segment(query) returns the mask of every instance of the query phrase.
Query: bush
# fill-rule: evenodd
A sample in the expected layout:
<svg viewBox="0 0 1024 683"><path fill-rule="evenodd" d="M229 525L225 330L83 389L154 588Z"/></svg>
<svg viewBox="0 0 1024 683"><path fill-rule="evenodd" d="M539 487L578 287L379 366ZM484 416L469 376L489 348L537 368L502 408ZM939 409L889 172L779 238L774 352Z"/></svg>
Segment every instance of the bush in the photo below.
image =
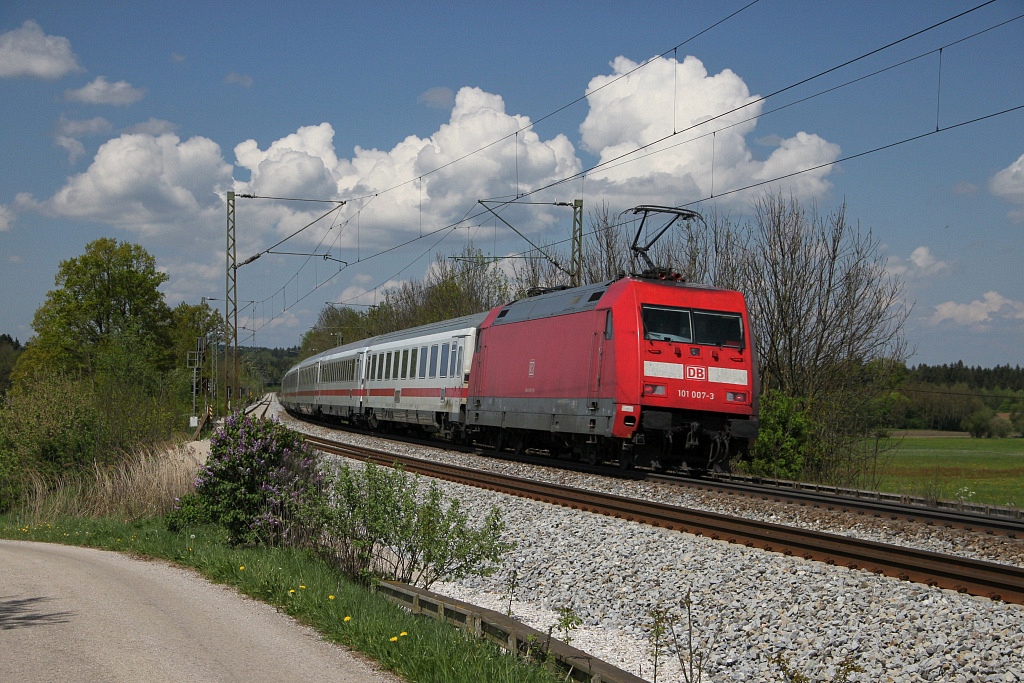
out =
<svg viewBox="0 0 1024 683"><path fill-rule="evenodd" d="M194 494L183 496L167 520L168 529L177 532L209 522L225 527L231 544L279 544L315 549L350 576L366 583L380 576L427 587L437 580L490 573L492 566L511 546L500 540L504 527L497 508L491 510L478 528L471 527L457 499L444 506L441 488L434 482L422 493L418 481L399 468L392 469L369 464L355 471L343 464L329 480L318 474L312 454L299 435L275 420L257 420L235 413L211 439L211 451L205 467L200 470Z"/></svg>
<svg viewBox="0 0 1024 683"><path fill-rule="evenodd" d="M167 529L173 533L179 533L187 529L206 525L212 522L211 515L204 499L200 497L197 493L193 492L176 499L176 508L165 515L164 520Z"/></svg>
<svg viewBox="0 0 1024 683"><path fill-rule="evenodd" d="M485 575L493 571L492 562L497 562L512 546L500 540L504 527L499 511L493 507L478 528L471 528L457 498L451 500L445 509L441 488L433 482L422 495L418 481L400 468L384 468L368 463L364 468L354 471L346 464L339 469L326 488L331 505L322 509L322 534L318 536L321 551L333 557L343 571L354 578L367 581L375 574L427 588L437 580L459 578L469 575Z"/></svg>
<svg viewBox="0 0 1024 683"><path fill-rule="evenodd" d="M807 415L801 400L773 391L762 396L760 407L760 428L749 469L752 474L785 479L799 479L806 464L810 462L810 444L814 431L814 423Z"/></svg>
<svg viewBox="0 0 1024 683"><path fill-rule="evenodd" d="M1004 417L1000 416L996 416L990 421L989 430L991 435L997 438L1006 438L1011 434L1013 427L1011 421Z"/></svg>
<svg viewBox="0 0 1024 683"><path fill-rule="evenodd" d="M184 512L178 512L186 518L193 513L191 508L198 507L205 510L211 521L225 527L233 544L299 544L306 533L298 522L298 512L315 493L316 478L315 463L311 452L300 436L275 419L259 420L236 413L226 419L223 427L212 435L209 459L196 480L196 501L189 500Z"/></svg>
<svg viewBox="0 0 1024 683"><path fill-rule="evenodd" d="M33 473L48 478L57 475L73 474L92 465L96 455L95 447L98 418L87 383L68 379L64 375L40 373L23 387L9 392L0 411L0 511L6 510L19 500L26 481Z"/></svg>
<svg viewBox="0 0 1024 683"><path fill-rule="evenodd" d="M986 438L992 436L992 421L995 416L994 411L988 408L984 408L976 411L964 419L962 426L964 430L969 432L972 438Z"/></svg>

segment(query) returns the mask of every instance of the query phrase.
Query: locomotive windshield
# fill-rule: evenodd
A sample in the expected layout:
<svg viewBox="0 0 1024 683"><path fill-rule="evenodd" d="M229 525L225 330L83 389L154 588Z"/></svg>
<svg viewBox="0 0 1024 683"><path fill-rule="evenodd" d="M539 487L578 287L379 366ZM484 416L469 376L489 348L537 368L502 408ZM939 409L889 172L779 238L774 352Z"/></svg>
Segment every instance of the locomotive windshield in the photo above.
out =
<svg viewBox="0 0 1024 683"><path fill-rule="evenodd" d="M687 343L692 342L690 310L663 306L642 305L642 316L644 331L644 338L650 340L666 341Z"/></svg>
<svg viewBox="0 0 1024 683"><path fill-rule="evenodd" d="M693 311L693 321L695 341L700 344L740 348L744 348L742 319L740 315L729 313L723 313L699 311Z"/></svg>
<svg viewBox="0 0 1024 683"><path fill-rule="evenodd" d="M644 331L644 339L662 341L740 348L744 348L742 319L739 314L718 312L699 311L666 306L642 305L642 319Z"/></svg>

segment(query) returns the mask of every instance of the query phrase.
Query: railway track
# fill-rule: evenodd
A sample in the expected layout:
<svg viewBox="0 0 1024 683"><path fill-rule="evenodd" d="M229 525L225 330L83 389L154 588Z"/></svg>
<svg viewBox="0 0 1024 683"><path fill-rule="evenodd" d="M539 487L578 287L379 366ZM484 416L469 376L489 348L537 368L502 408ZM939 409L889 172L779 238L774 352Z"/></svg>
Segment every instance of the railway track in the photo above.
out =
<svg viewBox="0 0 1024 683"><path fill-rule="evenodd" d="M857 496L840 494L834 487L789 488L784 485L761 485L743 482L685 478L666 475L648 474L647 481L680 487L815 508L869 516L882 519L898 520L989 534L1000 534L1012 538L1024 538L1024 515L1021 510L990 507L988 513L960 510L926 505L923 501L915 503L901 501L906 497L890 496L877 492L859 491ZM795 486L796 482L786 482Z"/></svg>
<svg viewBox="0 0 1024 683"><path fill-rule="evenodd" d="M312 436L305 436L311 445L326 452L384 465L400 464L408 471L463 484L639 522L766 550L885 575L920 583L1024 605L1024 568L948 555L747 519L628 498L616 495L537 481L380 451Z"/></svg>
<svg viewBox="0 0 1024 683"><path fill-rule="evenodd" d="M923 499L874 491L855 490L790 481L774 481L730 475L713 475L709 477L685 477L639 470L624 470L612 465L589 465L585 463L527 452L490 452L471 447L461 447L445 443L443 447L450 450L496 457L513 462L543 467L555 467L581 473L654 483L817 509L868 516L876 519L899 520L931 526L1005 536L1012 539L1024 538L1024 510L974 504L961 505L954 501L940 501L934 506ZM344 431L377 438L386 438L429 447L439 447L438 441L412 437L388 435L345 427ZM329 429L339 430L339 424L302 418L307 422Z"/></svg>

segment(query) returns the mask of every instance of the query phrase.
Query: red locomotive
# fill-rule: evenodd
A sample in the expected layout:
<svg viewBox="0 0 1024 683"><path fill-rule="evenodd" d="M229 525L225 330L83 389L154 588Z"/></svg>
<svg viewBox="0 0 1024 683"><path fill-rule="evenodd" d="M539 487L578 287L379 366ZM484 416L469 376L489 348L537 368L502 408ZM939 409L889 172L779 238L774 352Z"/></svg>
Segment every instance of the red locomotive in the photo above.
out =
<svg viewBox="0 0 1024 683"><path fill-rule="evenodd" d="M337 416L347 421L373 426L416 426L459 442L479 442L499 448L544 450L553 456L568 454L591 463L616 461L623 469L638 466L702 471L727 468L730 459L757 437L758 367L743 295L739 292L682 282L675 276L649 268L646 274L539 294L472 316L366 339L308 358L285 374L280 402L292 412Z"/></svg>

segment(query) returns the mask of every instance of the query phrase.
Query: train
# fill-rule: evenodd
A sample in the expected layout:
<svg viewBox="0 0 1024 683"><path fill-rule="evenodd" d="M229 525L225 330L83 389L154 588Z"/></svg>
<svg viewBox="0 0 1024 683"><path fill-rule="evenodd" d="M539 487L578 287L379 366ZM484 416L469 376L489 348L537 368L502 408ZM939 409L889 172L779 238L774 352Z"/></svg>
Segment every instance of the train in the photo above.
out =
<svg viewBox="0 0 1024 683"><path fill-rule="evenodd" d="M458 444L474 444L498 451L531 452L589 463L679 471L688 474L723 471L752 445L758 434L758 365L746 304L741 292L682 281L678 275L657 270L593 284L545 291L476 314L347 343L301 361L284 375L279 400L291 414L328 418L374 430L431 434Z"/></svg>

